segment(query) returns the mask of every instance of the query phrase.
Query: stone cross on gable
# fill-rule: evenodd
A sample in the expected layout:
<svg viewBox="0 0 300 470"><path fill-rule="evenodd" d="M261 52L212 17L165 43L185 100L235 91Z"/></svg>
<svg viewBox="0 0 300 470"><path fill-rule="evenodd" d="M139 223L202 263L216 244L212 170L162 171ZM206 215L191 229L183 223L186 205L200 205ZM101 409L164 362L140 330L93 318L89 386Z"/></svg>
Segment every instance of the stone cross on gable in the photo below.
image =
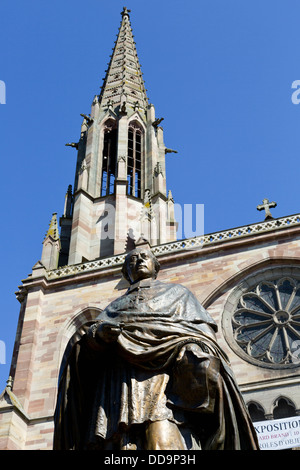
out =
<svg viewBox="0 0 300 470"><path fill-rule="evenodd" d="M278 205L277 204L276 202L268 202L270 201L266 198L262 200L263 204L257 206L257 210L262 211L260 210L265 210L265 220L273 219L273 216L271 215L270 208L274 208Z"/></svg>

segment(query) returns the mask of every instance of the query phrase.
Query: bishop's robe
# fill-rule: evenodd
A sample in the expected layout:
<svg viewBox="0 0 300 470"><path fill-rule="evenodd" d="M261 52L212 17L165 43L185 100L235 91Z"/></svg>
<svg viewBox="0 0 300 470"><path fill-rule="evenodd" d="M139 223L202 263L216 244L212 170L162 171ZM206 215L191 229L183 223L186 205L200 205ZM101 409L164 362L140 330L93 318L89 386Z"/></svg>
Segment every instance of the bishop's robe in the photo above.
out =
<svg viewBox="0 0 300 470"><path fill-rule="evenodd" d="M65 358L61 373L55 418L54 449L120 449L126 442L135 442L137 449L143 449L143 437L144 427L148 422L167 419L176 424L182 435L187 449L258 449L256 434L226 356L216 342L215 332L218 328L208 313L189 290L178 284L166 284L156 280L147 279L132 285L125 294L111 303L99 316L96 322L79 335L77 341ZM117 341L108 344L100 341L95 334L100 322L108 322L122 328Z"/></svg>

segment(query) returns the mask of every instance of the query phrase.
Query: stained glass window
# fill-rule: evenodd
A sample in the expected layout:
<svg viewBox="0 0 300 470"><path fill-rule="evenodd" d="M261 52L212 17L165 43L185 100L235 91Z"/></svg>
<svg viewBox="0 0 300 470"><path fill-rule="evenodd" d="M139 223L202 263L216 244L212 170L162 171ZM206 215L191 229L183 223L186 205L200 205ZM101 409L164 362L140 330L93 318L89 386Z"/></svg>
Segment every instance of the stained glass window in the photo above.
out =
<svg viewBox="0 0 300 470"><path fill-rule="evenodd" d="M239 300L237 307L232 317L232 325L234 338L239 347L250 357L263 363L276 365L297 364L300 366L300 283L296 280L290 277L284 277L276 280L260 282L255 288L243 293Z"/></svg>

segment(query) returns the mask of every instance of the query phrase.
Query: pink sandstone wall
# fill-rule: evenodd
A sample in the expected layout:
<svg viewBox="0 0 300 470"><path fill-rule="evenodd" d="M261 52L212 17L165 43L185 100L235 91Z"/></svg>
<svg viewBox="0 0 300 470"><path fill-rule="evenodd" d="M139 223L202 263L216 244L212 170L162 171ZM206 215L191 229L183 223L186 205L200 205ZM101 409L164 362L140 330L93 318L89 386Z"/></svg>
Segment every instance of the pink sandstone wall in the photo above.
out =
<svg viewBox="0 0 300 470"><path fill-rule="evenodd" d="M121 281L120 268L116 268L105 271L88 273L77 276L50 281L38 280L28 280L28 295L21 339L18 353L13 392L18 397L30 419L24 439L24 449L52 449L53 424L52 419L56 400L57 382L61 358L68 340L81 324L92 319L111 301L122 294L125 290L119 290L125 284ZM226 243L222 247L203 249L197 252L163 255L160 259L162 268L159 277L161 281L180 283L189 288L209 311L217 323L219 328L218 337L220 343L229 356L238 381L242 384L267 380L271 377L288 377L295 373L290 370L280 371L272 371L247 363L234 353L223 336L221 318L225 303L234 286L246 275L269 263L287 263L299 265L300 254L299 232L286 230L275 237L263 236L250 239Z"/></svg>

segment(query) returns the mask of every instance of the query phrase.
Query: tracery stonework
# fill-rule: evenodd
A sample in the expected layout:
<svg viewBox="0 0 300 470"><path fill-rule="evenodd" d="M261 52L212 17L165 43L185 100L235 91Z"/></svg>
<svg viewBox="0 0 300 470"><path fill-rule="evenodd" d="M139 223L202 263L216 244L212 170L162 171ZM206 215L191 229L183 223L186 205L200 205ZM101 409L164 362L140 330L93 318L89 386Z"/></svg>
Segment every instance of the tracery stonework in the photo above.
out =
<svg viewBox="0 0 300 470"><path fill-rule="evenodd" d="M273 278L271 269L268 277L268 272L264 273L262 280L242 290L232 314L230 324L232 331L230 342L235 351L245 359L257 365L275 368L299 367L300 361L299 355L300 349L300 279L290 274L287 267L286 274Z"/></svg>

